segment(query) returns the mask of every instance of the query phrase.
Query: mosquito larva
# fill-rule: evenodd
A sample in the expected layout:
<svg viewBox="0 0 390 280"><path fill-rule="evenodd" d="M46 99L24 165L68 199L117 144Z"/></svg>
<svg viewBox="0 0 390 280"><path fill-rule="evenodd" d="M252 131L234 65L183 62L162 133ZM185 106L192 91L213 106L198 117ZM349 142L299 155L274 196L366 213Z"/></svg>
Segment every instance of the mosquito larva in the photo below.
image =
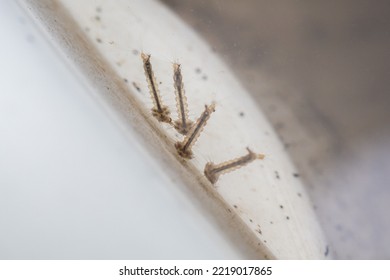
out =
<svg viewBox="0 0 390 280"><path fill-rule="evenodd" d="M160 94L158 89L157 84L150 61L151 56L143 53L141 53L141 57L143 61L143 64L145 72L146 80L147 80L149 89L154 106L151 110L154 117L156 117L158 121L162 122L171 123L170 112L167 106L162 105Z"/></svg>
<svg viewBox="0 0 390 280"><path fill-rule="evenodd" d="M186 135L190 129L192 125L192 121L188 120L188 108L187 99L185 95L184 85L183 84L181 70L181 65L177 63L173 64L174 71L174 75L173 77L174 81L174 85L176 97L176 103L177 107L178 119L174 122L174 126L177 131L182 134Z"/></svg>
<svg viewBox="0 0 390 280"><path fill-rule="evenodd" d="M247 147L248 154L244 156L228 161L219 164L215 164L211 162L208 162L205 166L204 173L208 180L213 184L215 184L221 174L227 173L242 167L257 159L264 159L265 156L262 154L257 154L253 152L248 148Z"/></svg>
<svg viewBox="0 0 390 280"><path fill-rule="evenodd" d="M195 143L203 130L207 122L211 115L215 110L215 103L213 103L209 106L205 105L205 109L194 125L191 128L186 135L183 141L181 142L177 142L176 141L175 146L180 156L187 159L191 159L193 156L193 152L192 154L191 148Z"/></svg>

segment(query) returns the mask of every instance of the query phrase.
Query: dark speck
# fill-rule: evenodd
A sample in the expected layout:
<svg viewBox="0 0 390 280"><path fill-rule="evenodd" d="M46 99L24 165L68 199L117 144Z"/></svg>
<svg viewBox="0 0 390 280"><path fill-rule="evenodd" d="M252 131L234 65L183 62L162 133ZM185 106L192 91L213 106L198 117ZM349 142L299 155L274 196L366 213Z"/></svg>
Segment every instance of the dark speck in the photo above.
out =
<svg viewBox="0 0 390 280"><path fill-rule="evenodd" d="M267 243L267 240L262 241L265 243Z"/></svg>
<svg viewBox="0 0 390 280"><path fill-rule="evenodd" d="M326 258L329 254L329 247L327 244L324 254L324 255Z"/></svg>
<svg viewBox="0 0 390 280"><path fill-rule="evenodd" d="M290 217L288 216L285 217L287 218L285 219L290 220Z"/></svg>
<svg viewBox="0 0 390 280"><path fill-rule="evenodd" d="M139 53L139 51L135 49L132 51L133 55L138 55Z"/></svg>
<svg viewBox="0 0 390 280"><path fill-rule="evenodd" d="M140 92L141 92L141 90L139 86L136 84L138 83L132 82L132 84L137 91Z"/></svg>
<svg viewBox="0 0 390 280"><path fill-rule="evenodd" d="M203 80L207 80L209 78L205 75L203 75L202 78Z"/></svg>
<svg viewBox="0 0 390 280"><path fill-rule="evenodd" d="M297 192L298 197L302 197L302 194L298 192L298 194Z"/></svg>
<svg viewBox="0 0 390 280"><path fill-rule="evenodd" d="M257 229L256 231L261 235L262 233L261 229Z"/></svg>
<svg viewBox="0 0 390 280"><path fill-rule="evenodd" d="M233 207L237 209L238 208L237 205L233 205Z"/></svg>
<svg viewBox="0 0 390 280"><path fill-rule="evenodd" d="M251 219L248 220L252 223L253 223L253 220Z"/></svg>
<svg viewBox="0 0 390 280"><path fill-rule="evenodd" d="M124 79L124 82L127 83L128 83L128 81L125 77Z"/></svg>
<svg viewBox="0 0 390 280"><path fill-rule="evenodd" d="M301 176L297 173L293 173L293 176L297 178Z"/></svg>
<svg viewBox="0 0 390 280"><path fill-rule="evenodd" d="M96 38L96 40L98 43L102 43L102 40L100 38Z"/></svg>
<svg viewBox="0 0 390 280"><path fill-rule="evenodd" d="M201 73L201 69L200 68L196 68L195 71L198 75L199 74Z"/></svg>
<svg viewBox="0 0 390 280"><path fill-rule="evenodd" d="M240 117L244 117L245 113L244 115L244 112L240 112L239 115Z"/></svg>
<svg viewBox="0 0 390 280"><path fill-rule="evenodd" d="M285 207L282 205L280 205L280 208L283 209Z"/></svg>
<svg viewBox="0 0 390 280"><path fill-rule="evenodd" d="M229 211L227 212L231 213L231 209L230 208L226 210Z"/></svg>
<svg viewBox="0 0 390 280"><path fill-rule="evenodd" d="M273 221L270 221L270 224L273 224Z"/></svg>
<svg viewBox="0 0 390 280"><path fill-rule="evenodd" d="M100 16L96 15L95 18L96 21L100 21L101 20Z"/></svg>
<svg viewBox="0 0 390 280"><path fill-rule="evenodd" d="M99 13L103 10L102 9L99 5L97 8L96 6L96 12Z"/></svg>
<svg viewBox="0 0 390 280"><path fill-rule="evenodd" d="M275 171L275 175L276 179L280 179L280 175L279 175L278 171Z"/></svg>

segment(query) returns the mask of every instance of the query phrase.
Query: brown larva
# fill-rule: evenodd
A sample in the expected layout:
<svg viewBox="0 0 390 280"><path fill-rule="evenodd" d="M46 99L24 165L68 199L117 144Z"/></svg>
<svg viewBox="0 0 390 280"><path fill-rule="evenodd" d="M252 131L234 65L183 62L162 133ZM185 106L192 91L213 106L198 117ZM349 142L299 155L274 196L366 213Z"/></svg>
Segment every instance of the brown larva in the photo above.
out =
<svg viewBox="0 0 390 280"><path fill-rule="evenodd" d="M192 159L193 155L191 148L197 140L204 128L207 122L211 115L215 110L215 103L213 103L209 106L205 105L205 109L194 125L190 129L182 142L177 142L176 141L175 146L180 156L187 159Z"/></svg>
<svg viewBox="0 0 390 280"><path fill-rule="evenodd" d="M162 104L160 95L157 84L150 61L151 56L143 53L141 53L141 57L143 61L143 64L145 72L146 80L147 80L149 89L154 106L151 110L154 117L156 117L158 121L162 122L171 123L170 112L167 106L165 106Z"/></svg>
<svg viewBox="0 0 390 280"><path fill-rule="evenodd" d="M181 71L181 65L177 63L173 63L174 73L173 77L174 81L174 85L176 97L176 103L177 107L178 119L174 122L174 126L177 131L182 134L186 135L192 126L193 122L188 119L188 110L187 99L185 93Z"/></svg>
<svg viewBox="0 0 390 280"><path fill-rule="evenodd" d="M264 159L265 156L262 154L257 154L253 152L248 148L247 147L248 154L244 156L231 160L219 164L215 164L211 162L208 162L205 166L204 173L207 179L213 184L215 184L221 174L227 173L242 167L257 159Z"/></svg>

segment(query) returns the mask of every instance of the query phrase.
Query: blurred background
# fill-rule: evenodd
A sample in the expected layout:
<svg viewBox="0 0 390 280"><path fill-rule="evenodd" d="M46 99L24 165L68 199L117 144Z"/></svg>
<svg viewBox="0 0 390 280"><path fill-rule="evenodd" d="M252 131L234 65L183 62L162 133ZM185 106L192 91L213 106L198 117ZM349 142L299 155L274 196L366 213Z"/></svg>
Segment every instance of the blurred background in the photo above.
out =
<svg viewBox="0 0 390 280"><path fill-rule="evenodd" d="M226 0L162 0L173 10L204 37L237 75L273 124L290 155L300 171L300 175L305 182L315 203L318 215L331 246L331 250L336 258L347 259L390 259L390 253L390 126L390 2L383 0L372 1L366 0L318 1L302 0L268 1L246 0L242 1ZM266 79L267 85L261 84Z"/></svg>

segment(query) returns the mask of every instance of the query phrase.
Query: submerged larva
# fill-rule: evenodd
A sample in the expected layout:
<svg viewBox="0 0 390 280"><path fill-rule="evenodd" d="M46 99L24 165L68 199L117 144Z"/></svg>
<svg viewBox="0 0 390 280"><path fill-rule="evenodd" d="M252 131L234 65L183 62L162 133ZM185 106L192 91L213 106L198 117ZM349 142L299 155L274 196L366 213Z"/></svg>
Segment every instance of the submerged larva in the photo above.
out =
<svg viewBox="0 0 390 280"><path fill-rule="evenodd" d="M152 115L157 118L158 121L162 122L171 123L170 112L167 106L165 106L162 104L160 95L157 84L150 61L151 56L143 53L141 53L141 57L143 61L144 71L145 69L145 74L151 96L154 106L151 110L152 110Z"/></svg>
<svg viewBox="0 0 390 280"><path fill-rule="evenodd" d="M264 159L265 155L261 154L257 154L253 152L248 148L247 147L248 154L244 156L228 161L219 164L215 164L211 162L209 162L205 165L204 174L209 181L213 184L215 184L221 174L227 173L242 167L257 159Z"/></svg>
<svg viewBox="0 0 390 280"><path fill-rule="evenodd" d="M204 128L207 122L211 115L215 110L215 103L213 103L209 106L205 105L205 109L194 125L190 129L182 142L177 142L176 141L175 146L180 156L187 159L191 159L193 156L192 150L191 149L194 144L197 140Z"/></svg>
<svg viewBox="0 0 390 280"><path fill-rule="evenodd" d="M176 99L176 103L178 116L178 120L175 121L174 124L175 129L181 134L186 135L192 126L193 122L188 119L188 108L187 99L185 93L183 81L181 71L181 65L177 63L173 64L174 73L173 77Z"/></svg>

